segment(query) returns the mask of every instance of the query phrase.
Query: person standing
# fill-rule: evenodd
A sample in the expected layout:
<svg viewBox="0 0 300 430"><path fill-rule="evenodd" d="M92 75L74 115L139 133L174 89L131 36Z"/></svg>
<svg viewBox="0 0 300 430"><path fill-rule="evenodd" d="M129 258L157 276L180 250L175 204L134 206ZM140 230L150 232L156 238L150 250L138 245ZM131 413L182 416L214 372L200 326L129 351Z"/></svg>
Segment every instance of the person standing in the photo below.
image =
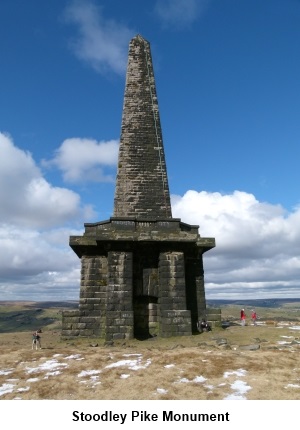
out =
<svg viewBox="0 0 300 430"><path fill-rule="evenodd" d="M241 309L241 313L240 317L241 321L241 325L244 326L246 325L246 317L245 310L243 309Z"/></svg>
<svg viewBox="0 0 300 430"><path fill-rule="evenodd" d="M36 331L35 331L32 336L32 348L33 350L35 344L35 349L38 349L38 345L40 349L42 349L41 344L41 336L42 330L40 329Z"/></svg>
<svg viewBox="0 0 300 430"><path fill-rule="evenodd" d="M256 325L257 315L255 309L253 309L251 315L251 319L254 325Z"/></svg>

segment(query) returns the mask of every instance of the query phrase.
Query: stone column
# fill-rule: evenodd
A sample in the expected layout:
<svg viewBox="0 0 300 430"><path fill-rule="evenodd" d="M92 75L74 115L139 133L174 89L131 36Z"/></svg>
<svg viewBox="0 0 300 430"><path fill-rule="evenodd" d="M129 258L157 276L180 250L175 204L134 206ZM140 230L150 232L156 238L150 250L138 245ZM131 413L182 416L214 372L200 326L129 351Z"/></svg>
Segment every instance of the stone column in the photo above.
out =
<svg viewBox="0 0 300 430"><path fill-rule="evenodd" d="M132 298L133 294L132 277L132 252L120 252L112 251L108 253L108 283L107 294L106 317L106 331L105 336L106 340L121 339L128 339L133 338L134 325L133 310L133 303Z"/></svg>
<svg viewBox="0 0 300 430"><path fill-rule="evenodd" d="M186 310L185 270L184 265L184 256L183 252L165 252L160 253L159 264L159 284L160 288L159 295L160 319L159 328L159 332L162 337L166 337L187 335L191 335L191 314L189 310Z"/></svg>
<svg viewBox="0 0 300 430"><path fill-rule="evenodd" d="M102 337L104 336L105 324L106 302L107 278L108 269L107 266L107 256L83 256L81 260L81 283L79 307L81 318L81 322L86 322L90 327L93 323L98 325L96 334Z"/></svg>
<svg viewBox="0 0 300 430"><path fill-rule="evenodd" d="M105 326L105 315L107 279L107 258L104 256L89 256L83 255L81 259L81 282L79 308L77 311L65 311L62 315L62 336L67 337L73 337L77 336L88 337L103 337Z"/></svg>
<svg viewBox="0 0 300 430"><path fill-rule="evenodd" d="M186 263L186 267L187 297L187 308L191 310L192 326L193 332L197 331L197 322L198 320L206 317L206 301L205 297L204 276L202 254L197 258L188 258Z"/></svg>

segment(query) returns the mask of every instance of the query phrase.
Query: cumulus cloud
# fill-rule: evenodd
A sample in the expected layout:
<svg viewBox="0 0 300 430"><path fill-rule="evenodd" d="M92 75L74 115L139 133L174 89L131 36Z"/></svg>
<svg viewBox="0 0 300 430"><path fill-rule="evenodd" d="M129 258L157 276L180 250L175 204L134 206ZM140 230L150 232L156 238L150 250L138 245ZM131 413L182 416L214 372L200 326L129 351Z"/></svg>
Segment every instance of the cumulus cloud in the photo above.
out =
<svg viewBox="0 0 300 430"><path fill-rule="evenodd" d="M68 247L69 236L72 230L63 228L44 231L40 231L26 228L19 228L10 224L2 224L0 227L0 239L2 250L2 254L0 262L0 279L21 280L28 279L39 275L43 273L49 274L59 272L65 273L77 267L77 262L78 258ZM76 234L83 234L79 230Z"/></svg>
<svg viewBox="0 0 300 430"><path fill-rule="evenodd" d="M165 27L171 27L180 29L185 28L189 26L198 19L200 15L204 10L207 6L209 0L158 0L155 5L155 11L157 15Z"/></svg>
<svg viewBox="0 0 300 430"><path fill-rule="evenodd" d="M34 300L38 301L47 300L70 300L78 297L79 291L80 269L80 260L68 246L69 234L81 235L83 231L72 230L61 228L44 231L39 231L35 229L21 228L7 224L0 225L0 241L2 249L0 264L0 293L2 298L6 300Z"/></svg>
<svg viewBox="0 0 300 430"><path fill-rule="evenodd" d="M70 235L81 235L83 231L69 230L70 222L85 218L92 211L88 208L82 208L79 195L66 188L54 187L43 177L31 154L17 147L8 135L0 133L0 238L1 248L0 271L0 294L3 299L51 300L72 299L79 300L80 261L68 244ZM254 195L241 191L225 194L191 190L180 196L172 196L172 217L181 218L183 222L199 225L201 237L216 237L216 247L204 254L204 263L207 298L232 299L248 298L299 297L300 263L300 207L288 212L281 206L258 201ZM117 158L118 141L100 142L82 139L69 139L64 141L52 162L64 172L66 180L75 182L85 176L99 180L105 174L98 168L114 166Z"/></svg>
<svg viewBox="0 0 300 430"><path fill-rule="evenodd" d="M64 141L56 152L55 157L49 161L44 161L44 165L54 165L60 169L63 173L63 177L66 182L73 183L89 181L98 182L114 182L115 178L115 175L107 174L104 173L104 167L115 167L117 163L119 142L117 140L103 141L97 142L96 140L81 138L69 138Z"/></svg>
<svg viewBox="0 0 300 430"><path fill-rule="evenodd" d="M204 255L208 296L216 298L248 297L252 298L275 297L279 294L283 297L294 297L299 296L300 272L300 207L289 213L280 206L258 201L254 195L240 191L236 191L228 195L217 193L199 192L190 190L183 196L172 196L172 208L173 216L180 218L187 223L200 225L200 234L204 237L216 237L216 247Z"/></svg>
<svg viewBox="0 0 300 430"><path fill-rule="evenodd" d="M78 231L66 226L85 218L95 215L90 207L82 207L79 195L67 188L54 187L44 179L31 154L15 146L10 136L0 133L0 238L1 249L0 270L0 292L2 299L10 300L50 300L71 299L78 296L80 273L80 261L68 245L70 235L81 235L83 231Z"/></svg>
<svg viewBox="0 0 300 430"><path fill-rule="evenodd" d="M22 150L15 146L11 138L7 135L0 133L0 223L16 224L16 225L29 227L44 228L62 224L69 221L77 219L82 216L89 218L94 214L90 207L81 207L80 196L71 190L59 187L53 187L50 183L46 181L37 165L35 163L30 153Z"/></svg>
<svg viewBox="0 0 300 430"><path fill-rule="evenodd" d="M66 273L62 272L46 272L33 276L23 277L22 281L18 280L6 280L0 284L0 293L2 300L22 300L26 301L30 300L35 301L57 301L78 300L80 287L79 283L80 277L80 270L79 259L77 269L70 270Z"/></svg>
<svg viewBox="0 0 300 430"><path fill-rule="evenodd" d="M71 46L76 56L89 64L98 72L102 73L113 72L121 75L125 72L127 60L128 42L133 36L135 32L124 25L113 20L104 18L103 9L91 1L73 0L66 9L64 16L66 22L76 25L78 29L78 37L71 42Z"/></svg>

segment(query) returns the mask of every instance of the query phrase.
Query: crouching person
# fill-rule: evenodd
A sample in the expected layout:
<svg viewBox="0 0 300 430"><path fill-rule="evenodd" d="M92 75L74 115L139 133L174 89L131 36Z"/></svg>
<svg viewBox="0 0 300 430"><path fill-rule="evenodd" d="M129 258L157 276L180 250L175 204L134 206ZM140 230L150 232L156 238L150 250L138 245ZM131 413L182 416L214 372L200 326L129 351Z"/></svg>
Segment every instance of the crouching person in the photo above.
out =
<svg viewBox="0 0 300 430"><path fill-rule="evenodd" d="M198 331L201 333L205 331L211 331L211 328L207 321L204 319L200 320L202 321L198 321L197 326Z"/></svg>

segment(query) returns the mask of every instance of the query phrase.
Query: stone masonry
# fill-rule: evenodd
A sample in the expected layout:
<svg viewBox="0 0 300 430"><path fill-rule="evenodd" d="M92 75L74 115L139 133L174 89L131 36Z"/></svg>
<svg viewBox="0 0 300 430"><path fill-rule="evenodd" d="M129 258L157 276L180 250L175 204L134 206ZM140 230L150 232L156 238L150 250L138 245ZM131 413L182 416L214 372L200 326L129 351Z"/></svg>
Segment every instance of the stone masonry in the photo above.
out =
<svg viewBox="0 0 300 430"><path fill-rule="evenodd" d="M130 41L123 110L113 216L109 220L86 224L83 236L70 236L70 245L81 260L81 284L78 310L63 312L62 337L94 337L108 340L138 338L142 339L157 335L163 337L190 335L196 331L197 320L210 313L212 319L221 319L217 312L206 310L203 263L202 254L215 246L215 238L201 238L197 226L190 225L172 217L166 165L150 46L145 39L138 35Z"/></svg>
<svg viewBox="0 0 300 430"><path fill-rule="evenodd" d="M130 42L129 54L123 110L119 156L117 179L115 192L114 217L124 216L138 218L142 217L159 219L172 217L171 210L170 198L162 136L154 76L149 43L139 36Z"/></svg>

